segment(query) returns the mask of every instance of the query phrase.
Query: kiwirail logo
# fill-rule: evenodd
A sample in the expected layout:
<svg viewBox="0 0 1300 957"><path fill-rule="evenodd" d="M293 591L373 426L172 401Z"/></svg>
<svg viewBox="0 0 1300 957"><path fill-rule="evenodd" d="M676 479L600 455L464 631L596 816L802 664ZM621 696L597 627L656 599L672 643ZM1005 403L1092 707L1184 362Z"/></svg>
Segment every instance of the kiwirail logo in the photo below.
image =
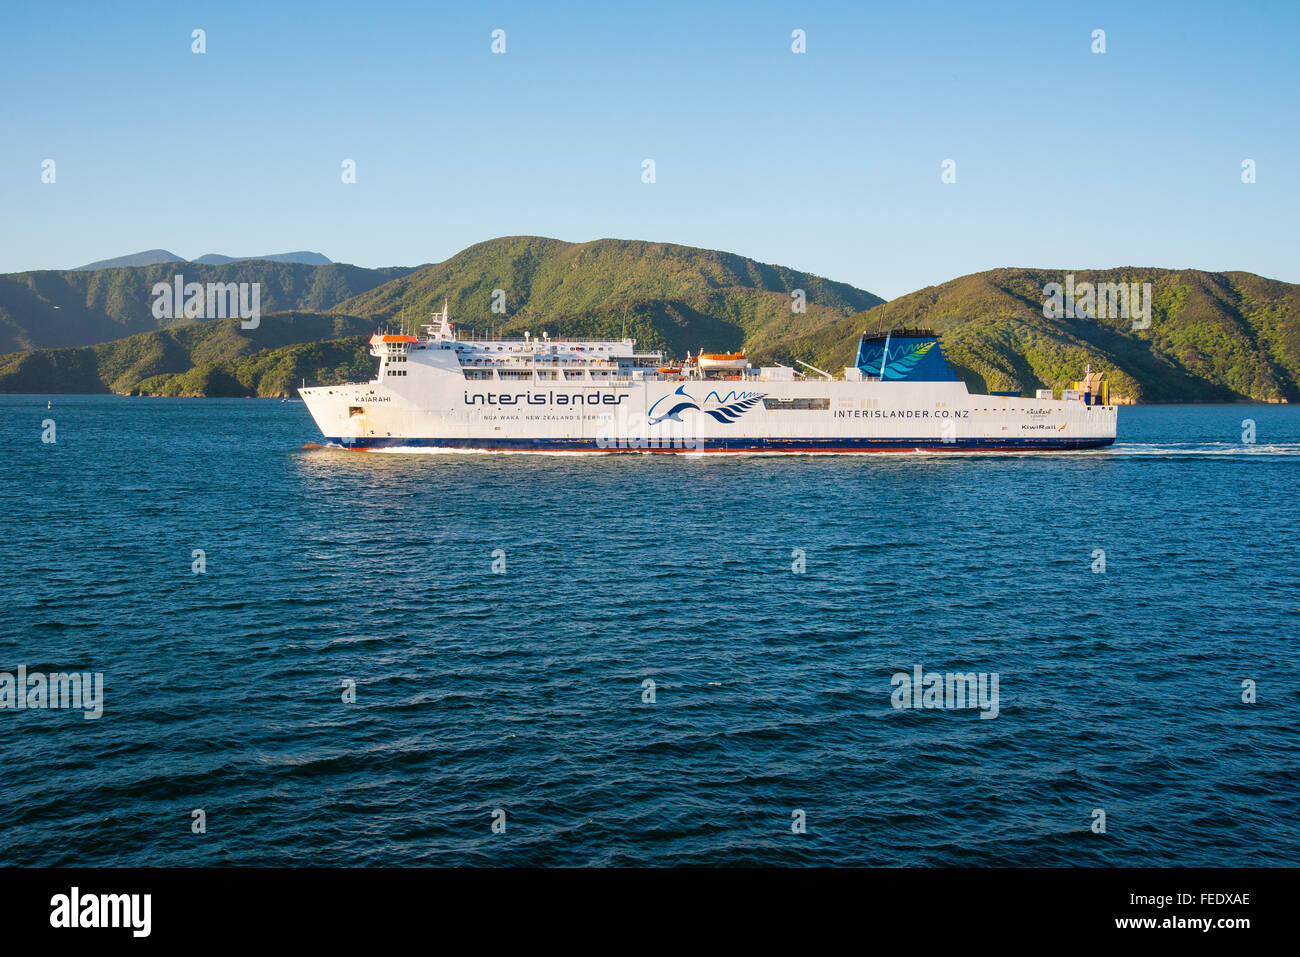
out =
<svg viewBox="0 0 1300 957"><path fill-rule="evenodd" d="M82 709L86 720L96 720L103 715L103 673L29 672L25 666L19 666L16 675L8 672L0 672L0 709L22 710L59 709Z"/></svg>
<svg viewBox="0 0 1300 957"><path fill-rule="evenodd" d="M148 937L151 932L151 894L82 894L78 887L72 886L69 894L56 894L51 899L50 926L57 929L95 928L100 929L129 928L136 938Z"/></svg>
<svg viewBox="0 0 1300 957"><path fill-rule="evenodd" d="M890 696L894 709L942 709L947 710L980 709L980 719L995 719L999 712L999 673L951 673L925 672L918 663L911 674L904 672L895 673L890 680L894 690Z"/></svg>
<svg viewBox="0 0 1300 957"><path fill-rule="evenodd" d="M260 324L260 283L231 283L209 282L205 284L196 282L186 283L182 274L176 273L171 283L159 282L152 287L151 293L154 297L153 316L158 319L185 318L207 320L240 317L242 329L256 329Z"/></svg>

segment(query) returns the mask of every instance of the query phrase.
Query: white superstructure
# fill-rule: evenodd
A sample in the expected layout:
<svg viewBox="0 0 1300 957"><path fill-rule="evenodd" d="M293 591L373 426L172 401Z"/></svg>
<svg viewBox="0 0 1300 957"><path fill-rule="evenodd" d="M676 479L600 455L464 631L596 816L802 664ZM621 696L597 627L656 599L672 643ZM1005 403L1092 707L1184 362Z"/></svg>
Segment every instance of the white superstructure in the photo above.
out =
<svg viewBox="0 0 1300 957"><path fill-rule="evenodd" d="M681 365L666 365L662 352L637 351L634 340L570 340L526 335L521 339L460 339L444 308L419 335L377 334L371 338L371 354L379 359L378 377L368 383L304 388L299 392L328 443L349 449L412 447L506 451L852 452L867 451L1049 450L1090 448L1112 443L1116 433L1116 407L1109 404L1104 380L1094 373L1084 381L1092 390L1064 400L971 394L946 364L937 335L924 330L904 330L862 338L856 365L837 378L818 371L810 377L785 366L754 368L738 361L720 372L706 371L694 358Z"/></svg>

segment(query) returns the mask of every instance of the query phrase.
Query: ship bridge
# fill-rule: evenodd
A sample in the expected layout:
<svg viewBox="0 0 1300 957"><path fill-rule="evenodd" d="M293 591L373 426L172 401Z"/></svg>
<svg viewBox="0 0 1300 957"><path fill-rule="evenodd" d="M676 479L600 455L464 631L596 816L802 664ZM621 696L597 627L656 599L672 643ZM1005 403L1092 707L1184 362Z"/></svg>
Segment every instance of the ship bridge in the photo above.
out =
<svg viewBox="0 0 1300 957"><path fill-rule="evenodd" d="M596 382L630 381L659 375L670 370L665 365L662 351L637 351L635 339L579 339L553 338L544 331L539 338L526 331L519 339L468 334L457 329L445 309L432 315L432 322L421 325L421 335L379 333L371 338L371 354L381 359L380 378L405 372L403 364L419 358L419 353L428 350L451 352L465 379L525 382L569 381Z"/></svg>

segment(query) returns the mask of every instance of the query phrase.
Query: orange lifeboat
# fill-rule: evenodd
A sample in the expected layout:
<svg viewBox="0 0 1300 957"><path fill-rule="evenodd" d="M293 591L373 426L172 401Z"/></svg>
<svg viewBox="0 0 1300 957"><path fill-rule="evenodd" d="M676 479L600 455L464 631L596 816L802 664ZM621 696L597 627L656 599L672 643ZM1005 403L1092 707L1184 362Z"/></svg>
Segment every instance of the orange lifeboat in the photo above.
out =
<svg viewBox="0 0 1300 957"><path fill-rule="evenodd" d="M728 371L743 370L750 366L744 350L732 353L705 353L701 351L697 358L698 364L701 371Z"/></svg>

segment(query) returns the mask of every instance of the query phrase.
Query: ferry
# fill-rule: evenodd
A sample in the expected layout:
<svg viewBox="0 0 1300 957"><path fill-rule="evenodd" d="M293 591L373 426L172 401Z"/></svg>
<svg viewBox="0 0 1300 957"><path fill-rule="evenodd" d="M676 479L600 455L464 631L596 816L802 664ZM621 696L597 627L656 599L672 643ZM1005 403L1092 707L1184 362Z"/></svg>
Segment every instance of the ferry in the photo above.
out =
<svg viewBox="0 0 1300 957"><path fill-rule="evenodd" d="M1045 389L1032 398L1010 393L972 394L949 365L935 331L913 328L862 334L855 364L836 376L800 361L807 373L782 365L753 367L744 353L699 353L681 363L669 362L661 351L638 351L635 340L561 339L524 333L522 338L482 338L459 335L445 305L416 335L380 332L370 339L370 354L379 360L377 377L367 383L306 387L298 391L329 446L350 450L436 449L505 452L851 453L1062 451L1098 448L1115 442L1117 417L1104 375L1090 372L1058 399Z"/></svg>

